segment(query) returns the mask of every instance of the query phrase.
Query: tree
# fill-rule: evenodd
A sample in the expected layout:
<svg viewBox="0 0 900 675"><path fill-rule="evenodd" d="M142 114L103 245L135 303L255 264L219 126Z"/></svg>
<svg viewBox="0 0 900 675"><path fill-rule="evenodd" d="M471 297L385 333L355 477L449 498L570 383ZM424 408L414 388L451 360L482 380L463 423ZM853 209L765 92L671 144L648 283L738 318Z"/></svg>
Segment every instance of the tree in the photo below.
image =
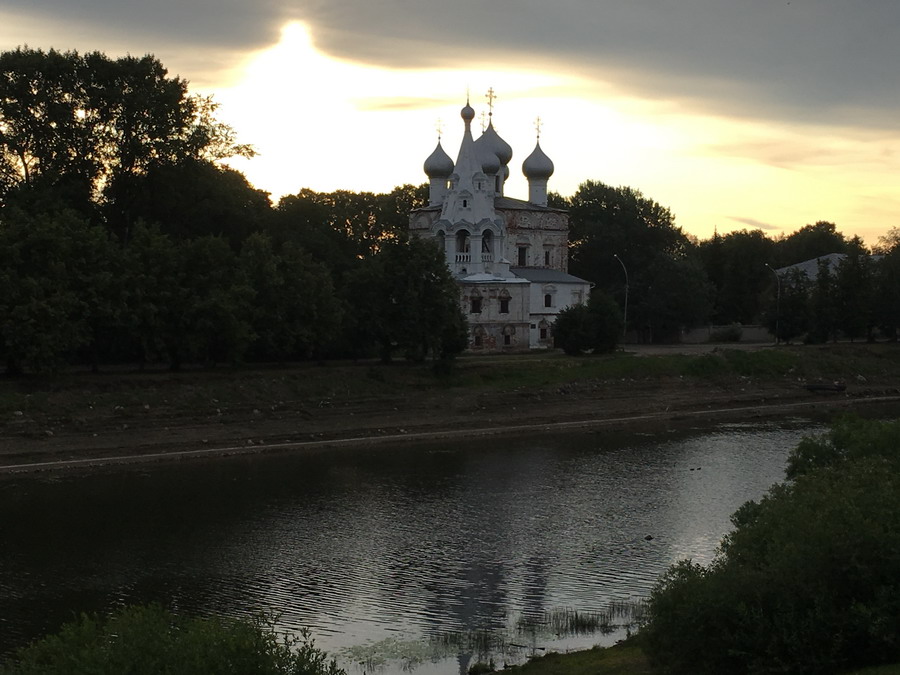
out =
<svg viewBox="0 0 900 675"><path fill-rule="evenodd" d="M36 371L52 371L64 364L72 352L89 344L93 335L109 321L114 321L121 307L121 298L116 295L116 285L111 273L113 251L103 230L88 223L71 211L30 216L18 209L8 208L0 211L0 286L4 291L0 298L0 350L6 362L7 374L18 374L26 367Z"/></svg>
<svg viewBox="0 0 900 675"><path fill-rule="evenodd" d="M152 167L175 164L187 159L219 159L237 154L250 155L251 148L235 143L233 130L214 119L215 105L209 99L188 95L186 80L170 77L161 63L152 56L124 57L114 60L98 52L87 53L48 51L21 48L0 53L0 205L8 203L35 189L48 190L64 198L68 206L90 216L91 206L104 202L108 192L121 200L120 182L149 171Z"/></svg>
<svg viewBox="0 0 900 675"><path fill-rule="evenodd" d="M612 352L621 338L623 327L621 314L615 302L605 294L595 291L592 295L587 305L580 304L567 307L560 312L553 325L554 342L569 355L577 355L589 350L596 354Z"/></svg>
<svg viewBox="0 0 900 675"><path fill-rule="evenodd" d="M156 605L124 608L106 618L86 614L63 626L59 633L48 636L29 645L0 667L1 675L119 675L126 672L135 675L194 675L212 673L221 675L345 675L333 660L316 647L305 630L298 638L279 635L266 619L193 618L176 615Z"/></svg>
<svg viewBox="0 0 900 675"><path fill-rule="evenodd" d="M699 254L707 274L715 289L713 317L718 324L738 323L749 324L759 322L762 312L762 294L771 281L771 273L766 264L771 258L775 244L760 230L741 230L722 235L715 233L713 237L699 245Z"/></svg>
<svg viewBox="0 0 900 675"><path fill-rule="evenodd" d="M828 259L819 259L816 278L810 291L809 323L810 327L808 337L809 341L815 343L823 343L829 340L837 340L837 316L836 283Z"/></svg>
<svg viewBox="0 0 900 675"><path fill-rule="evenodd" d="M357 349L368 343L377 343L382 359L388 361L397 350L411 360L422 360L429 355L436 360L451 358L465 349L467 328L459 306L459 290L447 267L443 252L431 241L413 238L407 241L386 242L378 253L362 260L348 280L346 301L349 307L350 331L356 338Z"/></svg>
<svg viewBox="0 0 900 675"><path fill-rule="evenodd" d="M629 312L629 322L643 329L654 325L656 329L649 331L655 340L669 339L678 332L677 327L705 320L709 308L704 268L696 263L696 248L688 236L676 226L671 211L632 188L625 187L614 188L595 181L585 181L569 201L571 254L570 271L575 275L591 281L624 304L624 273L612 255L617 254L627 267L629 276L629 307L634 306L635 312ZM683 282L689 284L683 288L669 285Z"/></svg>
<svg viewBox="0 0 900 675"><path fill-rule="evenodd" d="M900 475L896 449L900 441L900 423L840 422L827 438L805 440L788 460L791 481L773 486L760 502L748 502L731 517L735 530L724 538L716 558L707 568L685 561L671 567L651 594L648 625L641 631L647 650L662 672L691 674L746 673L826 673L841 672L900 660L900 647L895 628L900 620Z"/></svg>
<svg viewBox="0 0 900 675"><path fill-rule="evenodd" d="M107 203L105 211L109 222L123 237L137 221L157 223L161 231L177 240L209 236L225 237L236 251L251 233L265 230L272 213L268 194L252 187L240 172L205 159L189 158L176 163L154 164L141 173L120 176L106 191Z"/></svg>
<svg viewBox="0 0 900 675"><path fill-rule="evenodd" d="M835 224L827 221L819 221L812 225L806 225L790 235L778 239L775 243L775 254L778 262L776 267L784 267L835 253L843 253L847 250L848 242L841 233L837 231Z"/></svg>
<svg viewBox="0 0 900 675"><path fill-rule="evenodd" d="M873 331L876 322L874 314L874 285L871 261L868 251L860 238L854 237L848 244L846 257L839 264L836 276L836 287L838 302L837 323L843 334L852 341L860 337L874 338Z"/></svg>
<svg viewBox="0 0 900 675"><path fill-rule="evenodd" d="M329 270L291 242L285 243L279 252L275 251L271 238L255 233L244 243L239 262L242 273L253 292L250 314L250 321L254 336L251 352L256 359L282 360L325 356L329 342L334 341L341 325L342 311L333 286Z"/></svg>
<svg viewBox="0 0 900 675"><path fill-rule="evenodd" d="M778 339L787 343L805 334L809 329L810 324L809 281L805 272L797 269L791 269L779 275L780 282L773 284L773 292L766 318L766 324L768 328Z"/></svg>

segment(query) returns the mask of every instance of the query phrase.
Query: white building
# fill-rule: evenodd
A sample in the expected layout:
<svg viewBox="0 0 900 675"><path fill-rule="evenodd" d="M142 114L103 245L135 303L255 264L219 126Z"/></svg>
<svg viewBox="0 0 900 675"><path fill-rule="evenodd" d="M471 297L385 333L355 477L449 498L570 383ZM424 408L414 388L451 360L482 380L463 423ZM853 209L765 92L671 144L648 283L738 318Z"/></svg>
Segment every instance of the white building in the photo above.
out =
<svg viewBox="0 0 900 675"><path fill-rule="evenodd" d="M552 347L552 324L562 308L587 301L590 283L568 274L568 217L565 211L547 207L547 183L555 168L538 143L521 167L529 185L528 202L504 196L504 184L509 175L512 149L495 131L492 121L476 141L470 128L476 112L467 103L460 113L466 128L455 164L439 144L423 165L430 182L430 205L410 213L410 232L419 237L436 239L444 247L447 263L460 286L462 308L470 324L469 348L473 350L507 350Z"/></svg>

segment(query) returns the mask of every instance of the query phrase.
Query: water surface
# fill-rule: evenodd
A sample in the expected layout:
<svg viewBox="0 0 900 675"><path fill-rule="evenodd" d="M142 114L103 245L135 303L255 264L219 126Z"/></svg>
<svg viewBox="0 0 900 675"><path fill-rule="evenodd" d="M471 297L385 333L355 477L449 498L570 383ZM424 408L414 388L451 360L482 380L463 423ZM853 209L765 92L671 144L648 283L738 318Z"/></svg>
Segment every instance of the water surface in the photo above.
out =
<svg viewBox="0 0 900 675"><path fill-rule="evenodd" d="M803 435L819 428L797 419L780 424L728 425L690 432L557 434L510 440L492 438L389 448L336 450L113 469L63 475L9 477L0 484L0 651L8 650L82 612L154 600L187 612L247 615L262 610L278 613L278 627L291 631L310 626L317 644L338 655L351 673L376 668L390 674L414 665L417 673L456 673L478 658L514 662L539 649L591 646L622 634L565 636L532 627L524 634L515 627L523 617L539 621L551 611L602 612L614 601L636 601L646 596L664 568L682 557L709 562L734 510L783 478L785 456ZM469 644L471 636L502 636L498 642Z"/></svg>

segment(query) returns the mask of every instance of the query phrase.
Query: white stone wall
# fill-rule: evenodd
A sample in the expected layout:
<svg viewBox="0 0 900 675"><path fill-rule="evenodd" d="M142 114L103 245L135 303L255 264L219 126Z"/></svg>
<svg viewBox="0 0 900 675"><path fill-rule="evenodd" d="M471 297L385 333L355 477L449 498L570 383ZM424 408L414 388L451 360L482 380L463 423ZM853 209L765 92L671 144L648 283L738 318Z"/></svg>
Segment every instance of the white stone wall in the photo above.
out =
<svg viewBox="0 0 900 675"><path fill-rule="evenodd" d="M469 347L475 351L503 349L527 349L529 345L529 284L525 283L489 283L462 284L460 288L460 301L463 312L469 324ZM472 313L472 298L478 296L481 300L479 313ZM502 313L502 300L508 294L508 313ZM506 333L510 336L508 341L503 338Z"/></svg>

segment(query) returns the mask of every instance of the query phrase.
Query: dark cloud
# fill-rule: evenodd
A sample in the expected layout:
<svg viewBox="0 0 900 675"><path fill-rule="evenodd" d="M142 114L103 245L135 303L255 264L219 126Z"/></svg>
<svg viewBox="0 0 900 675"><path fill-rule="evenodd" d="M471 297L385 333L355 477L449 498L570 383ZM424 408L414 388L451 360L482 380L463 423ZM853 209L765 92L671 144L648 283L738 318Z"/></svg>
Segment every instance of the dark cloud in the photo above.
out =
<svg viewBox="0 0 900 675"><path fill-rule="evenodd" d="M265 47L277 41L278 29L289 18L310 23L317 46L336 57L398 68L441 67L466 69L519 66L583 75L614 86L623 93L664 100L677 100L695 109L769 119L798 119L810 122L895 129L900 125L896 111L900 106L900 43L894 36L900 21L900 4L893 0L868 0L864 3L829 0L558 0L552 3L541 0L378 0L259 0L253 4L237 0L163 0L154 3L116 0L6 0L11 10L41 14L49 21L84 21L116 31L155 37L164 43L180 42L185 49L246 50Z"/></svg>
<svg viewBox="0 0 900 675"><path fill-rule="evenodd" d="M731 216L729 219L755 229L773 231L777 230L779 231L783 229L782 227L763 222L752 218Z"/></svg>

